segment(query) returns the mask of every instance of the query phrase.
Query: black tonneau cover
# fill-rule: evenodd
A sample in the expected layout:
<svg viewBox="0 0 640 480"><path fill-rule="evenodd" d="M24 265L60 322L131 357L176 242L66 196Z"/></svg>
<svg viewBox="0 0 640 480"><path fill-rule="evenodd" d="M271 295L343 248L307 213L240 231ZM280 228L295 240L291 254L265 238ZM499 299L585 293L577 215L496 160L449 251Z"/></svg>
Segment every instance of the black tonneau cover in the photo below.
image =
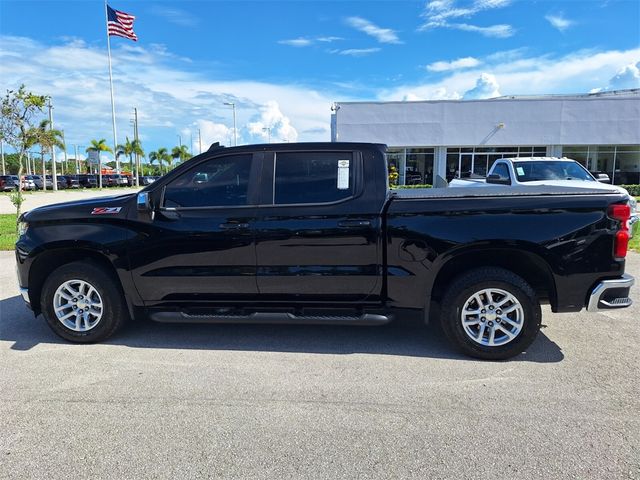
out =
<svg viewBox="0 0 640 480"><path fill-rule="evenodd" d="M477 187L433 188L399 189L391 190L390 194L396 199L401 200L425 199L430 198L464 198L487 197L510 197L533 196L588 195L624 195L614 188L609 190L584 187L535 186L492 186L490 187Z"/></svg>

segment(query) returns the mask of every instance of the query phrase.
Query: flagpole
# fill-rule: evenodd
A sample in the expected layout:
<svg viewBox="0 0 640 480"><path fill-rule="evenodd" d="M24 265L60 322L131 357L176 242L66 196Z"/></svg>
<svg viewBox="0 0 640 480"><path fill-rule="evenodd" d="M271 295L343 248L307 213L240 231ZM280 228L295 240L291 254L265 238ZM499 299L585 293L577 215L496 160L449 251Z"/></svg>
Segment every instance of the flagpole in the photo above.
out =
<svg viewBox="0 0 640 480"><path fill-rule="evenodd" d="M109 77L111 102L112 118L113 140L113 152L116 162L116 173L120 174L120 169L118 157L116 152L117 148L117 137L116 126L115 111L114 94L112 74L112 65L110 43L110 37L108 27L108 19L107 0L105 0L105 24L107 37L108 55ZM100 152L98 152L99 162L99 187L102 188L102 160L101 162Z"/></svg>

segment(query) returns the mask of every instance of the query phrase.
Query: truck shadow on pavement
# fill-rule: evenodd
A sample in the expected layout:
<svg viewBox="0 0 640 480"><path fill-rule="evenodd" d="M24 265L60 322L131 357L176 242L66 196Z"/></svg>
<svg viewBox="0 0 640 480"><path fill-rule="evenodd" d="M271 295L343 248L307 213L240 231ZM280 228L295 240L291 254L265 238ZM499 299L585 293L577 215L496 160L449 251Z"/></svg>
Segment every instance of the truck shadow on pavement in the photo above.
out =
<svg viewBox="0 0 640 480"><path fill-rule="evenodd" d="M426 327L393 323L385 326L374 327L300 325L202 324L170 324L156 323L149 320L129 322L119 333L102 343L137 348L152 348L251 351L328 354L375 354L447 359L470 360L449 345L439 326L431 325ZM18 295L8 299L0 300L0 341L12 342L11 351L27 351L40 344L68 344L52 332L42 317L34 318ZM510 360L544 363L562 362L564 355L558 345L541 332L528 351Z"/></svg>

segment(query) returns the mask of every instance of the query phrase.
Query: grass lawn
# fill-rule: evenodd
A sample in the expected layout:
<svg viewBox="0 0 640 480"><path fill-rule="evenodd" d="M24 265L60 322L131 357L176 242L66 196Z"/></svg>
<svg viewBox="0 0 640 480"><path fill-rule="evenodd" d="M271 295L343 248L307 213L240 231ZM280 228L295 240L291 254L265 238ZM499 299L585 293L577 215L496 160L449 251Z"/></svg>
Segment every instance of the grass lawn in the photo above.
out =
<svg viewBox="0 0 640 480"><path fill-rule="evenodd" d="M13 250L16 240L16 214L0 214L0 250Z"/></svg>

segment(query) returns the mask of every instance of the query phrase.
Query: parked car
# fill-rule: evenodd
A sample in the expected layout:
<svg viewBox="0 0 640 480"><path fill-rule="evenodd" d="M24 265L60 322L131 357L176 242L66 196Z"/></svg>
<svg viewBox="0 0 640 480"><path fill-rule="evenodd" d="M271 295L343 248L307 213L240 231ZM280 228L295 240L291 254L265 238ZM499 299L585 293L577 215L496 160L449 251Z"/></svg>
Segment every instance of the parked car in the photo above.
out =
<svg viewBox="0 0 640 480"><path fill-rule="evenodd" d="M118 174L114 174L110 176L114 179L115 186L129 186L129 181L127 176L126 175Z"/></svg>
<svg viewBox="0 0 640 480"><path fill-rule="evenodd" d="M81 187L84 188L93 188L98 186L98 183L97 176L92 174L81 174L76 177L78 177L78 181Z"/></svg>
<svg viewBox="0 0 640 480"><path fill-rule="evenodd" d="M30 178L27 178L27 176L23 176L22 179L22 189L26 191L36 190L36 186L34 181ZM13 176L15 181L17 181L18 177L19 176Z"/></svg>
<svg viewBox="0 0 640 480"><path fill-rule="evenodd" d="M610 185L610 180L608 174L598 174L597 178L578 162L567 158L543 157L521 157L496 160L486 177L455 179L450 182L450 187L479 187L495 185L516 186L535 186L546 185L562 187L584 186L593 189L609 190L614 189L627 196L631 212L629 223L629 230L632 237L638 228L640 218L636 199L623 187Z"/></svg>
<svg viewBox="0 0 640 480"><path fill-rule="evenodd" d="M81 343L103 341L122 326L127 318L146 316L163 323L280 322L308 324L383 325L400 316L440 322L448 339L466 354L485 359L505 359L526 350L536 337L541 325L541 303L549 303L554 313L629 307L633 277L624 273L627 244L628 196L616 190L545 186L502 188L441 188L389 191L385 147L381 144L328 143L251 145L226 149L215 146L178 167L138 193L35 208L19 217L20 235L16 244L19 290L36 315L41 313L54 332L67 340Z"/></svg>
<svg viewBox="0 0 640 480"><path fill-rule="evenodd" d="M19 183L16 176L15 178L11 175L0 175L0 190L5 192L17 190L19 189Z"/></svg>
<svg viewBox="0 0 640 480"><path fill-rule="evenodd" d="M51 190L53 189L53 184L50 174L44 178L40 175L29 175L25 178L32 180L35 185L35 190L43 190L46 184L46 189Z"/></svg>
<svg viewBox="0 0 640 480"><path fill-rule="evenodd" d="M67 183L66 178L63 177L65 176L60 175L56 175L56 176L57 189L60 190L67 189ZM53 179L52 175L46 175L47 182L49 182L53 183Z"/></svg>
<svg viewBox="0 0 640 480"><path fill-rule="evenodd" d="M139 178L139 185L144 186L150 185L151 184L156 180L155 177L151 176L142 176L140 177Z"/></svg>
<svg viewBox="0 0 640 480"><path fill-rule="evenodd" d="M80 188L80 184L77 175L63 175L64 179L66 180L67 186L68 189L79 188Z"/></svg>

